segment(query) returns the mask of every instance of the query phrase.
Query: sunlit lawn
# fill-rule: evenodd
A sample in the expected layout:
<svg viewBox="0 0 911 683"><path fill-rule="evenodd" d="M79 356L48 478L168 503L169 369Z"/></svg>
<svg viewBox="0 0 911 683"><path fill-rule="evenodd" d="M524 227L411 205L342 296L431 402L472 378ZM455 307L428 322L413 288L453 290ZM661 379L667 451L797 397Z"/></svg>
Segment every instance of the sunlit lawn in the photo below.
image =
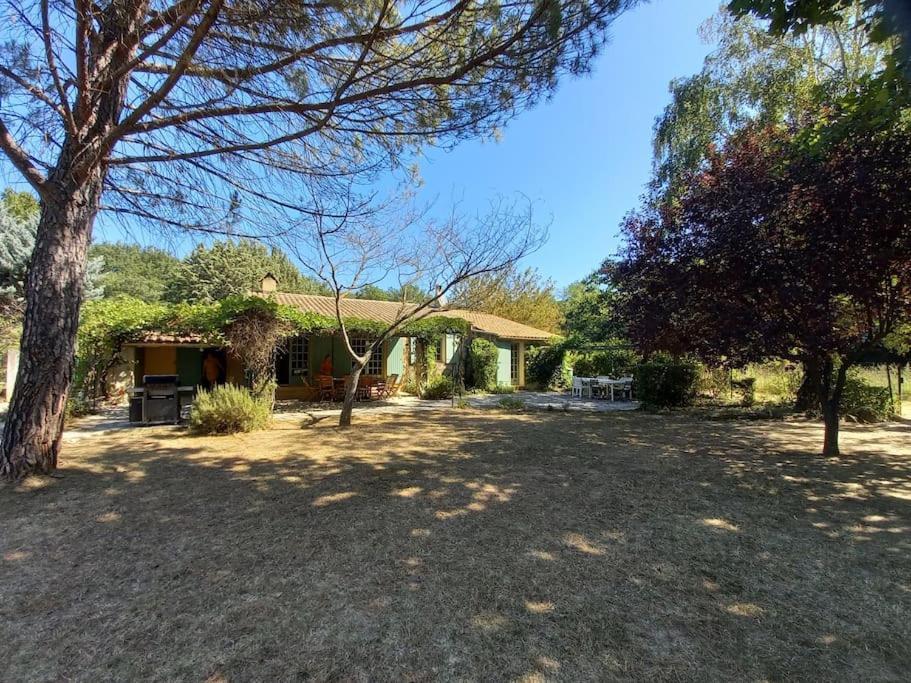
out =
<svg viewBox="0 0 911 683"><path fill-rule="evenodd" d="M364 418L346 434L326 422L304 429L289 420L264 433L222 438L193 438L172 427L80 435L66 444L62 478L0 488L0 680L160 681L357 680L826 679L903 680L911 667L911 427L846 427L841 460L818 459L819 427L804 423L705 422L640 414L584 415L555 413L516 415L463 411Z"/></svg>

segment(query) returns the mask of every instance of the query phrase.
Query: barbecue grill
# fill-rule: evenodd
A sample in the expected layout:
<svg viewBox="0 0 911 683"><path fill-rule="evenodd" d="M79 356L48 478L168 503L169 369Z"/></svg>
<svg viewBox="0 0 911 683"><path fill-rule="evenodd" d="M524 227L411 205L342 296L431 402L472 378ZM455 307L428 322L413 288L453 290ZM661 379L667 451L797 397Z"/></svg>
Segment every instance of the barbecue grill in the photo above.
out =
<svg viewBox="0 0 911 683"><path fill-rule="evenodd" d="M142 420L143 424L164 423L179 423L180 411L178 385L178 375L143 375L144 390L142 394Z"/></svg>

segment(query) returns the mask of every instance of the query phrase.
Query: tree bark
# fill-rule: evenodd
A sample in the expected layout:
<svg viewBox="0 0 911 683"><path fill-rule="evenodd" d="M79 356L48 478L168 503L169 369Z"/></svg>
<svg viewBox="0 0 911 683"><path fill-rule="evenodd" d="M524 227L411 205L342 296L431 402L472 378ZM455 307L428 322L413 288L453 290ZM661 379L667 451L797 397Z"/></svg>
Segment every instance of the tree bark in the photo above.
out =
<svg viewBox="0 0 911 683"><path fill-rule="evenodd" d="M104 13L96 44L89 55L94 74L91 91L79 90L77 98L81 106L74 113L74 129L63 138L56 164L42 185L42 209L26 284L26 306L20 347L21 361L0 447L0 475L17 480L31 473L51 474L57 466L68 394L72 379L76 338L89 243L107 172L107 159L115 141L108 137L121 118L131 73L120 68L134 57L140 37L139 27L147 8L147 2L115 3Z"/></svg>
<svg viewBox="0 0 911 683"><path fill-rule="evenodd" d="M823 375L820 385L820 393L819 397L822 408L824 423L824 441L822 455L828 457L840 456L839 438L840 416L840 403L846 379L848 364L843 362L835 372L830 358L822 364ZM834 386L832 385L833 371L836 373Z"/></svg>
<svg viewBox="0 0 911 683"><path fill-rule="evenodd" d="M363 370L365 364L355 362L349 377L349 383L347 384L339 421L339 427L350 427L351 423L354 404L357 394L358 382Z"/></svg>
<svg viewBox="0 0 911 683"><path fill-rule="evenodd" d="M839 442L839 417L838 410L831 400L827 400L824 405L823 411L824 425L824 435L823 456L836 456L840 455Z"/></svg>
<svg viewBox="0 0 911 683"><path fill-rule="evenodd" d="M19 479L32 473L51 474L57 466L67 398L73 374L75 344L86 265L86 259L94 218L98 210L103 180L102 172L98 170L71 191L50 194L43 202L34 250L26 281L26 307L20 346L21 360L0 448L0 474L10 479ZM61 187L71 184L71 179L51 177L50 181Z"/></svg>
<svg viewBox="0 0 911 683"><path fill-rule="evenodd" d="M820 383L822 379L821 375L822 371L821 365L817 359L807 359L802 362L803 372L803 378L797 393L794 407L795 411L802 412L814 412L820 409L821 405L820 401L819 390Z"/></svg>

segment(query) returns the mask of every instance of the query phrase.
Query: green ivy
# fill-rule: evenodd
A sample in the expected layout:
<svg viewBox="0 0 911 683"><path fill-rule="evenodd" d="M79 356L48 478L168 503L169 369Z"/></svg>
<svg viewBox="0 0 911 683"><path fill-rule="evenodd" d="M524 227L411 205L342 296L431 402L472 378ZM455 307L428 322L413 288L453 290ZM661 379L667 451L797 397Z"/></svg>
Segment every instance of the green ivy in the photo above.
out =
<svg viewBox="0 0 911 683"><path fill-rule="evenodd" d="M257 296L232 296L211 304L175 304L149 303L128 297L87 302L83 307L80 325L80 343L103 341L121 345L133 341L139 341L152 332L168 335L196 335L213 344L225 344L224 330L238 318L252 311L270 314L289 324L292 334L331 334L340 331L336 318L304 311ZM396 335L413 337L426 341L438 340L443 334L467 334L471 325L465 320L440 316L408 321L397 331ZM344 322L349 332L374 336L381 334L388 327L385 323L355 318L345 318Z"/></svg>
<svg viewBox="0 0 911 683"><path fill-rule="evenodd" d="M231 296L214 303L152 303L124 296L86 302L82 308L77 344L76 384L85 399L94 401L103 390L104 372L112 366L124 345L141 341L151 333L178 336L198 336L205 343L215 346L228 346L225 330L238 319L253 312L272 316L288 325L289 336L309 334L331 334L340 332L338 321L333 317L307 312L257 296ZM407 322L397 331L397 335L417 338L428 344L438 343L443 334L467 334L471 325L463 319L436 316ZM345 318L344 323L350 333L376 337L383 333L387 326L383 323L355 318Z"/></svg>

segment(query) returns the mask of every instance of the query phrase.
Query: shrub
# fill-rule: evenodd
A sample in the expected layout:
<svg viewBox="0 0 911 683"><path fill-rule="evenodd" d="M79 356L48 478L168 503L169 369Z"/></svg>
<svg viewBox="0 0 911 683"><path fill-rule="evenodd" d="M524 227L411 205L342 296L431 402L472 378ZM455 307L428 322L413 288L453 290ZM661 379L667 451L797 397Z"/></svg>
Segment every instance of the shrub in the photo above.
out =
<svg viewBox="0 0 911 683"><path fill-rule="evenodd" d="M551 345L534 347L527 350L526 355L526 377L529 383L544 389L565 389L571 385L572 368L566 346L562 343L556 343Z"/></svg>
<svg viewBox="0 0 911 683"><path fill-rule="evenodd" d="M716 399L721 396L725 396L730 389L731 373L729 368L721 366L714 367L706 366L700 366L699 377L697 383L697 392L699 396L704 396Z"/></svg>
<svg viewBox="0 0 911 683"><path fill-rule="evenodd" d="M248 432L264 428L268 425L270 417L270 404L266 399L256 398L245 388L228 384L214 387L211 391L200 390L196 397L190 410L189 423L193 431L202 434L229 434L241 432Z"/></svg>
<svg viewBox="0 0 911 683"><path fill-rule="evenodd" d="M888 389L871 385L856 375L848 377L843 391L841 403L841 414L860 422L882 422L890 419L895 416L895 410Z"/></svg>
<svg viewBox="0 0 911 683"><path fill-rule="evenodd" d="M699 372L697 365L690 362L659 360L638 364L634 373L637 396L644 405L658 407L674 407L688 405L695 395Z"/></svg>
<svg viewBox="0 0 911 683"><path fill-rule="evenodd" d="M469 388L478 389L484 391L492 391L497 385L497 373L499 350L491 341L481 338L475 338L470 344L467 356L466 379Z"/></svg>
<svg viewBox="0 0 911 683"><path fill-rule="evenodd" d="M762 364L752 365L746 369L750 375L756 378L755 390L757 395L763 400L769 401L790 402L795 399L803 378L799 367L785 361L770 361Z"/></svg>
<svg viewBox="0 0 911 683"><path fill-rule="evenodd" d="M454 386L451 378L443 375L438 375L427 381L420 393L420 398L428 400L438 400L452 398L454 391Z"/></svg>
<svg viewBox="0 0 911 683"><path fill-rule="evenodd" d="M91 402L87 401L81 396L75 396L71 395L67 400L65 407L65 413L64 420L67 425L73 420L93 414L97 412L94 408Z"/></svg>
<svg viewBox="0 0 911 683"><path fill-rule="evenodd" d="M755 401L755 395L756 379L752 377L747 377L732 381L732 388L741 393L741 405L745 407L750 407L754 405Z"/></svg>
<svg viewBox="0 0 911 683"><path fill-rule="evenodd" d="M503 409L510 410L523 410L525 407L525 401L519 398L507 396L508 397L501 398L498 402L498 406Z"/></svg>
<svg viewBox="0 0 911 683"><path fill-rule="evenodd" d="M513 385L504 384L500 384L495 386L491 389L491 393L496 394L511 394L515 393L516 389Z"/></svg>
<svg viewBox="0 0 911 683"><path fill-rule="evenodd" d="M573 372L576 376L587 377L606 376L615 377L628 376L633 370L637 361L636 353L628 349L612 349L610 350L583 353L573 358Z"/></svg>

